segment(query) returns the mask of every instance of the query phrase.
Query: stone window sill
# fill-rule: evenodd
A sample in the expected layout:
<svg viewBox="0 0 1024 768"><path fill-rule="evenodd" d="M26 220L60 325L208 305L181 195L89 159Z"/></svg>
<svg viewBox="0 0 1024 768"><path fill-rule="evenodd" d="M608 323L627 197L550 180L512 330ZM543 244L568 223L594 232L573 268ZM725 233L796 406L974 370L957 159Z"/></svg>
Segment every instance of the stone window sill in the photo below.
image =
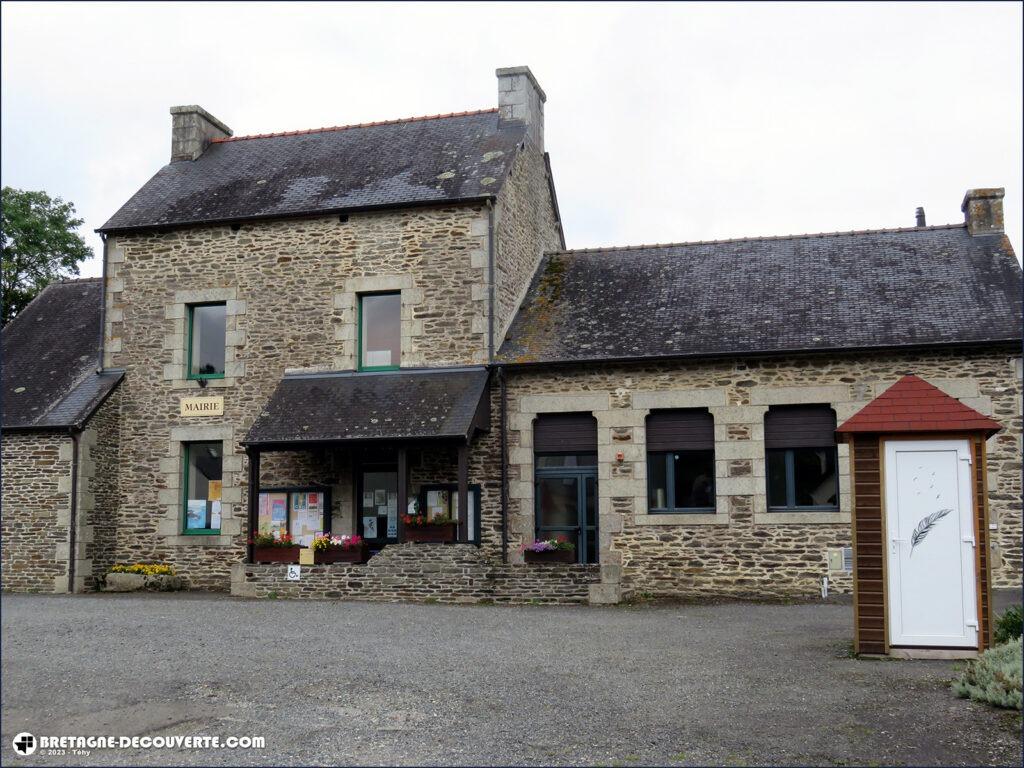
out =
<svg viewBox="0 0 1024 768"><path fill-rule="evenodd" d="M825 524L850 524L851 516L849 512L837 511L833 512L763 512L754 514L754 523L759 525L800 524L818 525Z"/></svg>
<svg viewBox="0 0 1024 768"><path fill-rule="evenodd" d="M673 513L671 514L643 514L634 516L634 524L638 526L642 525L657 526L677 526L718 525L725 526L729 525L729 517L725 514Z"/></svg>
<svg viewBox="0 0 1024 768"><path fill-rule="evenodd" d="M181 546L186 547L190 546L209 547L226 547L235 545L234 536L226 535L202 535L193 534L187 535L168 536L164 538L164 542L171 546Z"/></svg>

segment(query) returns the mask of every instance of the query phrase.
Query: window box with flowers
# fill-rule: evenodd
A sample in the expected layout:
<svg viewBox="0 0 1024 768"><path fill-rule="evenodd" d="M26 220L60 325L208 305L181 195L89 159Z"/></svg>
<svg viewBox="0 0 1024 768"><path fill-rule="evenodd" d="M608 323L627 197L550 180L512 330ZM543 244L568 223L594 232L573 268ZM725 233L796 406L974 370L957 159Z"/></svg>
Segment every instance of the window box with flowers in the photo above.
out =
<svg viewBox="0 0 1024 768"><path fill-rule="evenodd" d="M336 535L324 534L314 538L310 547L314 550L315 564L354 563L361 564L367 561L369 552L368 546L359 535Z"/></svg>
<svg viewBox="0 0 1024 768"><path fill-rule="evenodd" d="M293 543L291 535L274 533L259 533L254 535L251 541L253 545L253 560L257 563L283 563L290 564L298 562L301 547Z"/></svg>
<svg viewBox="0 0 1024 768"><path fill-rule="evenodd" d="M404 526L403 541L407 542L428 543L451 543L456 541L457 529L457 522L447 515L437 515L431 518L424 514L406 515L402 518Z"/></svg>
<svg viewBox="0 0 1024 768"><path fill-rule="evenodd" d="M575 545L563 537L541 540L535 540L522 546L525 562L529 564L549 564L554 563L573 564L577 562Z"/></svg>

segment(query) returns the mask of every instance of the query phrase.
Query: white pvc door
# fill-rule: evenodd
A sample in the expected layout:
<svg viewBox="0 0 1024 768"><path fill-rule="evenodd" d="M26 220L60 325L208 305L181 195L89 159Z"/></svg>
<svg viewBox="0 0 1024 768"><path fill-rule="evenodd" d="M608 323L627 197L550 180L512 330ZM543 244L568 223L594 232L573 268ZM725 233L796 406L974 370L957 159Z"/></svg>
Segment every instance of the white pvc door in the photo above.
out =
<svg viewBox="0 0 1024 768"><path fill-rule="evenodd" d="M938 441L889 441L885 443L885 495L890 645L977 648L978 638L975 572L975 545L972 509L970 444L965 440Z"/></svg>

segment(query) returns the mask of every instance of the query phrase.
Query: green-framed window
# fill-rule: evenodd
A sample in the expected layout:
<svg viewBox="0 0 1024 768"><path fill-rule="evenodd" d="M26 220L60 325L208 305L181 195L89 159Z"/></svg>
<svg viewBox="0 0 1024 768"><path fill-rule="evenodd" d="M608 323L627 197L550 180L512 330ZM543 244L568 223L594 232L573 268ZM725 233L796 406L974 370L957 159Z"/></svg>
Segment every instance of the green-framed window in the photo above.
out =
<svg viewBox="0 0 1024 768"><path fill-rule="evenodd" d="M182 532L187 535L214 535L220 533L222 512L223 470L223 443L217 442L190 442L183 445L183 502Z"/></svg>
<svg viewBox="0 0 1024 768"><path fill-rule="evenodd" d="M219 303L194 304L188 306L188 360L187 379L223 379L225 370L226 312L226 303Z"/></svg>
<svg viewBox="0 0 1024 768"><path fill-rule="evenodd" d="M362 371L371 371L394 370L400 368L401 354L401 292L360 294L358 305L358 369Z"/></svg>

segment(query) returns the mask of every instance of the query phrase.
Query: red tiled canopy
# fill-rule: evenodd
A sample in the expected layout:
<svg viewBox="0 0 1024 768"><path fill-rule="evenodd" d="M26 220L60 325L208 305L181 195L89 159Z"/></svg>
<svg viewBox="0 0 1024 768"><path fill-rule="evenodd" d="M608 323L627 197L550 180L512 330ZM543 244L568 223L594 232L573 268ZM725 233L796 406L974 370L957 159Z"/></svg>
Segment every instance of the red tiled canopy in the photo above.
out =
<svg viewBox="0 0 1024 768"><path fill-rule="evenodd" d="M999 423L960 402L918 376L906 375L837 428L839 433L965 432L983 432L991 434L1002 429Z"/></svg>

